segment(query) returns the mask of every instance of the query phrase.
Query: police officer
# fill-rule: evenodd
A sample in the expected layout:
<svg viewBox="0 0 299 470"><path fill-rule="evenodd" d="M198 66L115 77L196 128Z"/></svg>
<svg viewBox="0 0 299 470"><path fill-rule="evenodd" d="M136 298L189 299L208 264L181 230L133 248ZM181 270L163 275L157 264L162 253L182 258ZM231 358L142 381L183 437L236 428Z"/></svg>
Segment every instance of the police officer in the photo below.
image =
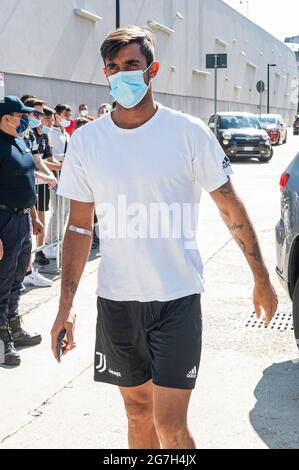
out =
<svg viewBox="0 0 299 470"><path fill-rule="evenodd" d="M6 96L0 100L0 241L0 363L13 366L19 365L21 361L16 347L37 345L41 342L41 334L30 334L22 329L18 308L19 304L21 284L26 272L31 251L31 233L29 216L31 212L31 220L34 234L38 234L44 229L37 217L34 205L36 201L36 194L34 173L35 169L35 162L31 153L24 141L18 134L24 131L28 125L28 118L25 113L34 112L34 108L26 107L16 96Z"/></svg>

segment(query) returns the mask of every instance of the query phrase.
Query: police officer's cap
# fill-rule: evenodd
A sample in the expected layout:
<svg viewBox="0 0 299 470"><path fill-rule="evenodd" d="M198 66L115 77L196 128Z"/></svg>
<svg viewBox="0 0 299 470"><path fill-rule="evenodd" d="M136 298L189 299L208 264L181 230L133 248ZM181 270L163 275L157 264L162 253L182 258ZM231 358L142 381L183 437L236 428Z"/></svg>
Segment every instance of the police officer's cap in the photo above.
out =
<svg viewBox="0 0 299 470"><path fill-rule="evenodd" d="M0 116L8 114L17 113L30 113L35 111L35 109L34 108L25 106L20 99L16 96L5 96L1 98L0 99Z"/></svg>

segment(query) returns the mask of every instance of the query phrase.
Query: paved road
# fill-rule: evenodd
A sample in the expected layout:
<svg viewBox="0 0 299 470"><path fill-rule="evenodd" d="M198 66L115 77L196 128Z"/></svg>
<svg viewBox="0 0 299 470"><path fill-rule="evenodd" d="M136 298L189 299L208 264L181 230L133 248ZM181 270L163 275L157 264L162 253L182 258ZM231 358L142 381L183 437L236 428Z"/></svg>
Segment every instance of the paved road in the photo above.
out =
<svg viewBox="0 0 299 470"><path fill-rule="evenodd" d="M203 297L204 341L201 369L196 390L193 395L190 408L190 424L199 448L299 448L299 369L297 348L291 331L284 331L244 328L245 321L252 311L252 276L240 251L221 220L209 196L203 195L198 238L205 263L206 293ZM96 280L94 272L97 260L90 263L77 295L76 306L79 318L77 330L78 348L58 366L51 357L49 333L57 308L57 288L49 289L47 298L44 290L41 305L33 309L26 318L26 327L33 329L37 328L43 333L44 341L39 347L22 350L22 365L17 369L0 368L1 409L0 432L0 448L126 448L126 422L118 390L110 386L95 384L92 378L94 331L96 314L94 288ZM291 312L291 304L275 277L275 258L274 227L279 217L279 176L299 149L299 137L290 136L288 144L277 148L270 164L260 164L254 161L234 164L234 183L247 206L259 235L264 254L280 298L279 312ZM26 304L30 303L30 293L22 299ZM33 305L37 304L36 290Z"/></svg>

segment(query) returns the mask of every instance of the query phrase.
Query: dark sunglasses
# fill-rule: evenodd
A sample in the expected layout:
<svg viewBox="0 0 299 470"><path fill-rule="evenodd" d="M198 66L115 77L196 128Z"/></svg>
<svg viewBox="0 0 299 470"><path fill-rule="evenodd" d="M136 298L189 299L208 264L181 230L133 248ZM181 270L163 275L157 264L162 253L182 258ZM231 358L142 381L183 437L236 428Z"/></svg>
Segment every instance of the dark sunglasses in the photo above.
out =
<svg viewBox="0 0 299 470"><path fill-rule="evenodd" d="M46 114L36 111L35 112L34 110L33 115L38 118L38 117L42 117Z"/></svg>

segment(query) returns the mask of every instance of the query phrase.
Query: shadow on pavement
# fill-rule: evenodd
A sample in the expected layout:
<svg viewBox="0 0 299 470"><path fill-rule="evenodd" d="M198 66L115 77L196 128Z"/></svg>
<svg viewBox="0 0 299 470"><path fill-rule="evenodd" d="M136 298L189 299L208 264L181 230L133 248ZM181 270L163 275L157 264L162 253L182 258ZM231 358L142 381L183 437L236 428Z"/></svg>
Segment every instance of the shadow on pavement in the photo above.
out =
<svg viewBox="0 0 299 470"><path fill-rule="evenodd" d="M258 159L242 157L238 157L238 159L233 159L232 157L230 161L232 165L236 165L240 164L245 165L243 164L255 165L259 165L263 166L266 165L271 162L261 163Z"/></svg>
<svg viewBox="0 0 299 470"><path fill-rule="evenodd" d="M55 282L61 279L61 274L58 270L57 272L56 261L51 260L50 264L46 266L42 267L38 265L38 264L34 262L33 265L36 270L37 268L41 275L42 275L48 279L53 280L51 281ZM25 296L33 290L40 289L44 290L51 289L51 287L38 287L31 285L30 286L26 286L26 288L21 294L21 296ZM95 260L96 259L100 259L101 256L98 249L92 249L90 252L89 257L87 263Z"/></svg>
<svg viewBox="0 0 299 470"><path fill-rule="evenodd" d="M255 407L250 413L250 421L256 432L270 449L292 449L299 448L299 359L296 361L291 361L275 364L264 371L262 378L255 388L255 396L257 400Z"/></svg>

